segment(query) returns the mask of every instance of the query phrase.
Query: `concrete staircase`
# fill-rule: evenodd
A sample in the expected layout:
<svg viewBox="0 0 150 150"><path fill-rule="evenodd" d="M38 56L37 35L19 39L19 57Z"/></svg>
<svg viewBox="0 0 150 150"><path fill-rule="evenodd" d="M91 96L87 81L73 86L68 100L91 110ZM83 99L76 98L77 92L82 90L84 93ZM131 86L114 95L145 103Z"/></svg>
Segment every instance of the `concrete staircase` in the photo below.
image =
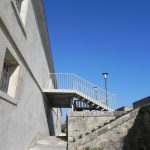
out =
<svg viewBox="0 0 150 150"><path fill-rule="evenodd" d="M46 137L37 141L36 144L31 147L30 150L67 150L67 141L66 141L62 139L60 138L62 137L48 136L50 137Z"/></svg>

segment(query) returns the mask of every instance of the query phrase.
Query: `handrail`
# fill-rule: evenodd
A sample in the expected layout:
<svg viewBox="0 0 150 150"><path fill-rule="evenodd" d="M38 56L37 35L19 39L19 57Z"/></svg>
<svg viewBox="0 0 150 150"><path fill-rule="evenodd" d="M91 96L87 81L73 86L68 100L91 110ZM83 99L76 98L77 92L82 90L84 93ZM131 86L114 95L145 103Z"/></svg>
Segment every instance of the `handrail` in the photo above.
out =
<svg viewBox="0 0 150 150"><path fill-rule="evenodd" d="M92 99L93 99L102 103L105 103L107 107L108 106L114 109L116 106L116 95L108 92L96 85L75 74L71 73L51 73L50 76L50 81L48 87L50 89L57 89L70 90L72 89L82 93L85 95L86 95ZM50 82L52 82L53 83L53 87L51 87ZM47 88L46 86L45 88ZM95 88L96 86L96 90Z"/></svg>

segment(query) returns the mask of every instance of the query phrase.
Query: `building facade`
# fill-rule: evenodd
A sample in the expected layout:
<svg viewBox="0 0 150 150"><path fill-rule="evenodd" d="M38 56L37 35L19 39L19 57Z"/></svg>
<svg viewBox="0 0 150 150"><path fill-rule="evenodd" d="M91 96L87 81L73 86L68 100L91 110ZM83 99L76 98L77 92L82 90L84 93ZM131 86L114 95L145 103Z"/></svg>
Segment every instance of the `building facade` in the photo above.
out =
<svg viewBox="0 0 150 150"><path fill-rule="evenodd" d="M26 150L38 139L45 136L52 135L58 135L60 132L60 128L61 124L60 122L61 112L60 108L52 108L47 97L43 92L43 89L48 85L46 84L51 83L50 87L53 87L52 82L49 82L51 72L54 72L54 66L50 46L44 12L43 1L41 0L1 0L0 3L0 150Z"/></svg>

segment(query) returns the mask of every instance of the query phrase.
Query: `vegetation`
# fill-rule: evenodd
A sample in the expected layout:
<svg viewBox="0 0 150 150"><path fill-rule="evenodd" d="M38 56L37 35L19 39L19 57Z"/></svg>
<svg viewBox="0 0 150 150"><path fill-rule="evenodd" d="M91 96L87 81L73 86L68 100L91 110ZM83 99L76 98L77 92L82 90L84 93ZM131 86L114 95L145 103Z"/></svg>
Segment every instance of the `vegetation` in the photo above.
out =
<svg viewBox="0 0 150 150"><path fill-rule="evenodd" d="M83 134L79 135L78 139L80 139L84 136L81 135Z"/></svg>
<svg viewBox="0 0 150 150"><path fill-rule="evenodd" d="M97 148L93 148L87 147L83 150L103 150L103 148L101 147Z"/></svg>

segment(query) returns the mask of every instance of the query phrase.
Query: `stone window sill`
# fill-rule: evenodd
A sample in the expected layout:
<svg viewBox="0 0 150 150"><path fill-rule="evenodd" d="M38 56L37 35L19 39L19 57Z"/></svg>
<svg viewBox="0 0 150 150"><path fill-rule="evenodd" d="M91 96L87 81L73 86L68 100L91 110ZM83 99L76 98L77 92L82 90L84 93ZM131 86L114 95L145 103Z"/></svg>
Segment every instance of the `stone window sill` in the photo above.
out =
<svg viewBox="0 0 150 150"><path fill-rule="evenodd" d="M17 105L17 100L14 98L8 95L4 92L0 90L0 99L4 99L3 100L8 102L14 105Z"/></svg>

